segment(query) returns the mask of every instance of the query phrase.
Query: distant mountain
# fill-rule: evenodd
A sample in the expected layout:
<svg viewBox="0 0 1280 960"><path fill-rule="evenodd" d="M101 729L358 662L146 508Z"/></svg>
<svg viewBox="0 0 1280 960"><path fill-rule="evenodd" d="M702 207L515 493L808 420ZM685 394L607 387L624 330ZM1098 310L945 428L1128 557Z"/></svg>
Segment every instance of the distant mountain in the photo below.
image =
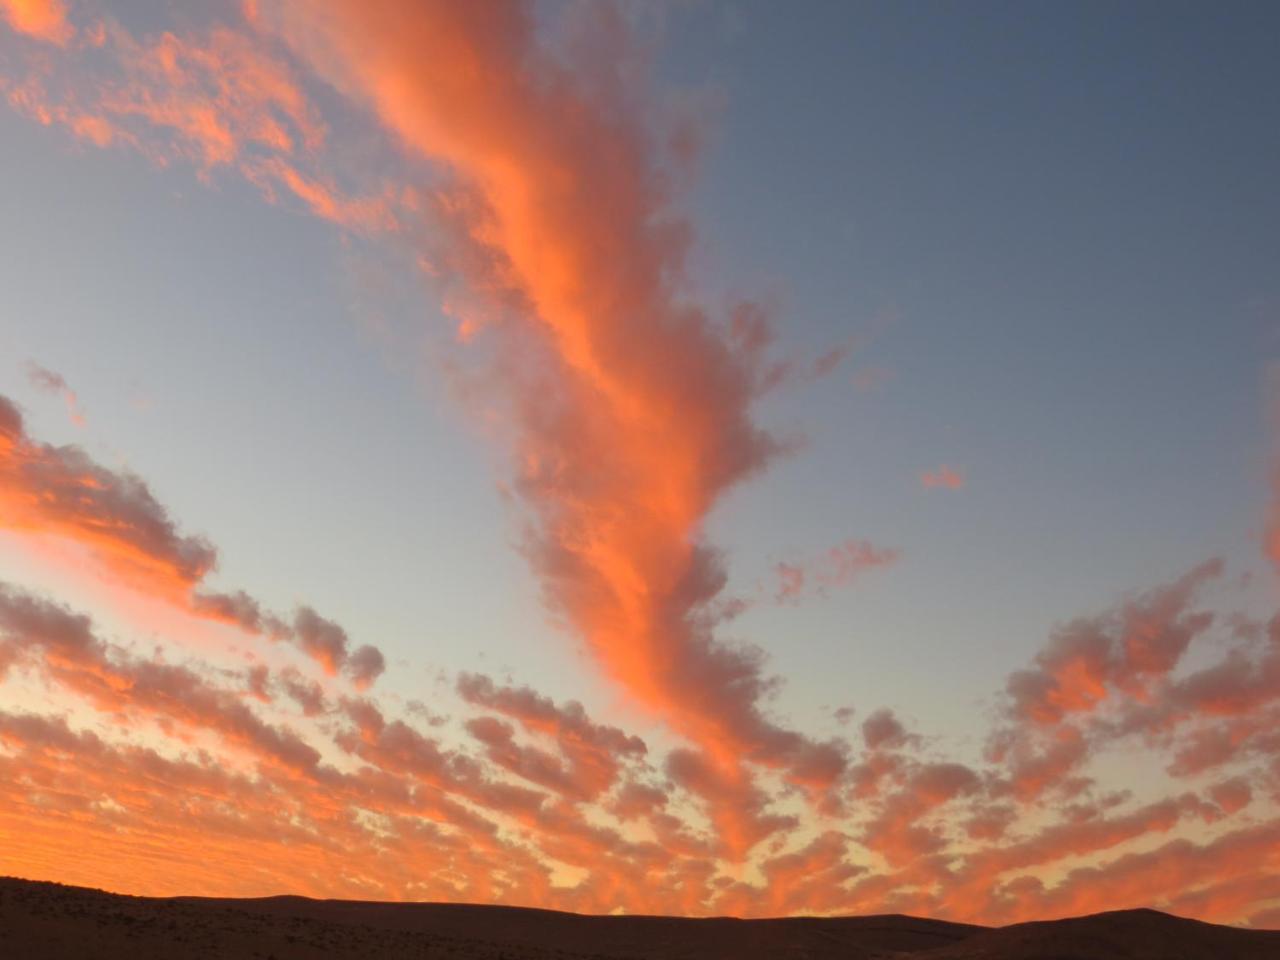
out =
<svg viewBox="0 0 1280 960"><path fill-rule="evenodd" d="M1110 960L1280 960L1280 931L1245 930L1191 921L1147 909L993 928L900 916L763 919L589 916L510 907L448 904L410 904L308 899L288 896L257 899L139 898L56 884L0 878L0 956L8 960L168 960L342 960L358 958L465 960L767 960L888 960Z"/></svg>

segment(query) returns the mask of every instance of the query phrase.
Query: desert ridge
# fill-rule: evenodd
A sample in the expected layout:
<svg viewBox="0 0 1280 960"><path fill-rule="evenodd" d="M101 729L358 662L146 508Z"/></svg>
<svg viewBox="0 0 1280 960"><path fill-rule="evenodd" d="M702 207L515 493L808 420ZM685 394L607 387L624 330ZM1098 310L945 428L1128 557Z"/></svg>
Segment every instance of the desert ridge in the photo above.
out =
<svg viewBox="0 0 1280 960"><path fill-rule="evenodd" d="M1204 923L1149 910L1130 910L993 928L897 915L825 918L807 917L766 919L593 916L506 906L318 900L292 896L246 899L135 897L51 883L3 877L0 888L0 956L21 960L142 960L177 957L195 960L343 960L359 958L436 958L440 960L761 960L772 957L811 960L1038 960L1275 960L1280 957L1280 931L1250 930Z"/></svg>

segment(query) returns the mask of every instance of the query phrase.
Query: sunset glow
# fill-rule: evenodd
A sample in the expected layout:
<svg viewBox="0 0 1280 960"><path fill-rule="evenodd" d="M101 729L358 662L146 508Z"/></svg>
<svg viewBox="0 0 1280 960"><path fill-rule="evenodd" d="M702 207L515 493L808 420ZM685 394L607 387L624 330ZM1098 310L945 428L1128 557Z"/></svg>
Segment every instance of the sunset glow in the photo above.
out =
<svg viewBox="0 0 1280 960"><path fill-rule="evenodd" d="M517 904L593 913L740 915L901 913L994 924L1145 905L1216 922L1280 928L1280 510L1274 357L1280 358L1275 107L1277 10L1233 4L1215 21L1206 10L992 7L988 17L944 7L918 22L904 5L376 0L274 0L121 6L98 0L0 0L0 135L7 151L0 362L0 873L139 894L270 895ZM1233 51L1229 72L1202 55L1216 42Z"/></svg>

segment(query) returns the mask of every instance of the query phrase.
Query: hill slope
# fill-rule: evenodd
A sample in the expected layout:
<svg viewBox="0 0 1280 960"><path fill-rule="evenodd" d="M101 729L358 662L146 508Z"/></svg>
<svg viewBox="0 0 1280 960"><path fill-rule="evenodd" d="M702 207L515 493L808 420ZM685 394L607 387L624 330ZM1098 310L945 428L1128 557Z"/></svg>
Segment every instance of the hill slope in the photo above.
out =
<svg viewBox="0 0 1280 960"><path fill-rule="evenodd" d="M898 916L753 920L652 917L597 917L499 906L323 901L294 897L236 900L196 898L152 899L15 879L0 879L0 954L26 960L146 960L175 957L232 960L307 960L386 957L443 960L626 960L760 960L778 958L801 960L1032 960L1182 960L1275 960L1280 957L1280 933L1219 927L1144 910L993 928Z"/></svg>

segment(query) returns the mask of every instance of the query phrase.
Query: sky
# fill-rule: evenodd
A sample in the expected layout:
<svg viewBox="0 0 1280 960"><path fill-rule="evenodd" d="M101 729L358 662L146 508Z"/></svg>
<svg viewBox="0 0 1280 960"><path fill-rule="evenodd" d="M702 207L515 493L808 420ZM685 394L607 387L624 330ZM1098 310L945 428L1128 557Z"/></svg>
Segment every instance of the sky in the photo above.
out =
<svg viewBox="0 0 1280 960"><path fill-rule="evenodd" d="M1280 10L1268 3L1004 4L366 0L0 1L0 570L0 873L142 894L271 895L508 903L578 911L735 915L910 913L997 924L1141 905L1224 923L1280 928L1280 464L1277 443Z"/></svg>

